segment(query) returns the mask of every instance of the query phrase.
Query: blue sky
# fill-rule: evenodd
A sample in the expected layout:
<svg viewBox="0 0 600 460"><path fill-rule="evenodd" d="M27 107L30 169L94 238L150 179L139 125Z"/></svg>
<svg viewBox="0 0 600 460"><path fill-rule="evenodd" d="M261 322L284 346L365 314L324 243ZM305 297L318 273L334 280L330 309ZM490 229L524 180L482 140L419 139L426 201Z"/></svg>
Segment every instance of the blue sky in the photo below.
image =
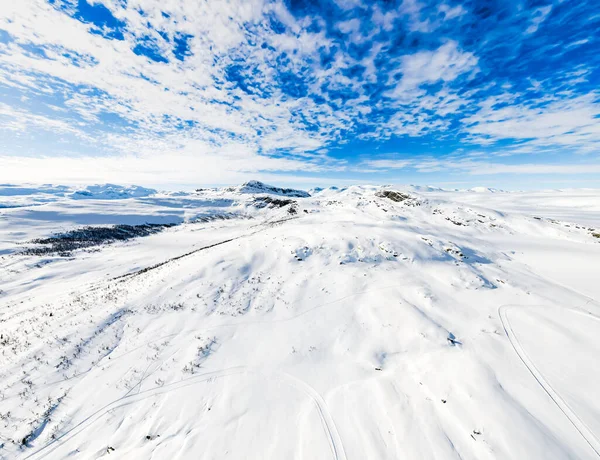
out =
<svg viewBox="0 0 600 460"><path fill-rule="evenodd" d="M253 178L294 185L405 182L463 188L481 184L507 188L600 187L600 12L593 1L449 1L285 0L24 0L4 3L0 11L0 182L121 182L173 187L234 183Z"/></svg>

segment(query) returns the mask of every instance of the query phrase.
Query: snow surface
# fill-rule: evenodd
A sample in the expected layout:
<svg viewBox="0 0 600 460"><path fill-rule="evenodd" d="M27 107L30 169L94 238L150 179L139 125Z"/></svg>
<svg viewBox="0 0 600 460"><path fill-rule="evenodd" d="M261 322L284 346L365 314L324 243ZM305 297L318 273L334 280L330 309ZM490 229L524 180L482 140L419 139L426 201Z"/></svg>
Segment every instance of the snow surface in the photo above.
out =
<svg viewBox="0 0 600 460"><path fill-rule="evenodd" d="M315 190L308 194L252 183L237 187L173 193L114 186L87 188L90 200L68 187L0 185L0 458L73 458L334 459L593 459L600 455L600 320L598 269L600 258L600 190L568 190L525 193L439 190L432 187L364 186ZM22 254L32 240L87 225L172 223L177 225L147 237L77 251L67 256ZM396 191L410 198L394 203L382 191Z"/></svg>

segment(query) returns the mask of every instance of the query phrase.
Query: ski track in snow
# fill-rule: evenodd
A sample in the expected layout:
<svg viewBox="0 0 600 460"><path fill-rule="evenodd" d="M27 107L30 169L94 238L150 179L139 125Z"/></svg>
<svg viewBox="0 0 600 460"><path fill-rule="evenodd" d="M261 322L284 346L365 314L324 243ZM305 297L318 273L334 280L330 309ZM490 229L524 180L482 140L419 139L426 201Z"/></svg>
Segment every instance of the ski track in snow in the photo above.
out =
<svg viewBox="0 0 600 460"><path fill-rule="evenodd" d="M261 371L243 366L211 372L193 377L174 384L163 391L162 387L141 392L141 384L155 372L147 372L153 363L149 363L139 381L122 397L116 400L89 416L81 423L26 458L43 458L39 455L48 455L57 447L82 431L109 411L117 407L137 402L141 399L132 398L143 393L144 398L179 388L181 384L188 385L211 378L216 378L248 372L261 372ZM333 419L322 396L304 381L287 373L272 371L267 371L274 377L286 380L309 396L314 402L328 437L334 460L346 460L343 444ZM192 332L206 332L214 329L243 326L245 324L260 324L292 321L321 308L338 303L347 299L371 292L378 292L382 290L401 287L399 284L379 287L348 295L332 301L316 306L291 317L276 320L254 321L248 321L240 323L224 324L201 330L183 330L176 334L171 334L157 338L125 353L111 358L112 365L118 360L133 352L150 344L162 341L176 335L185 335ZM134 276L148 272L148 270L143 270L127 276ZM154 366L154 371L173 355ZM81 377L91 370L91 368L75 377ZM231 240L209 246L212 247L217 246ZM98 367L102 363L98 362L94 367ZM163 266L171 260L158 265ZM201 248L195 253L208 248ZM132 394L136 388L138 393Z"/></svg>
<svg viewBox="0 0 600 460"><path fill-rule="evenodd" d="M76 426L51 442L25 458L30 459L42 458L51 454L53 450L79 434L110 411L120 407L133 404L155 396L187 386L213 379L251 372L264 374L266 378L278 378L286 381L303 392L312 399L317 409L332 450L332 459L337 460L346 460L345 451L334 421L321 395L305 382L291 375L275 371L264 371L248 368L243 365L238 367L209 372L192 377L170 385L141 392L131 395L127 394L100 409L86 418ZM145 376L138 382L141 384Z"/></svg>
<svg viewBox="0 0 600 460"><path fill-rule="evenodd" d="M600 458L600 441L589 428L577 415L552 386L536 366L534 362L526 353L512 327L509 319L508 312L511 308L528 308L528 306L518 305L504 305L498 308L498 313L503 325L505 332L511 343L516 353L538 383L556 404L598 456ZM581 306L572 309L566 308L577 314L583 315L592 320L600 323L600 318L586 312L580 311ZM594 299L590 299L585 305Z"/></svg>
<svg viewBox="0 0 600 460"><path fill-rule="evenodd" d="M0 384L0 458L60 458L76 444L79 457L98 458L113 452L118 457L226 458L232 451L247 458L278 458L276 453L297 458L348 460L370 458L543 459L598 458L600 446L595 415L600 413L600 393L589 384L599 377L593 364L586 368L562 361L584 349L586 360L600 345L590 321L600 324L594 268L600 254L600 239L595 237L600 191L555 191L526 195L480 189L468 192L366 186L323 190L313 195L254 183L179 195L138 188L90 187L81 192L48 188L17 196L0 196ZM181 224L151 236L62 255L31 256L18 253L30 240L73 229L87 218L97 225L152 222ZM561 324L567 311L584 319ZM267 431L263 439L251 433L257 426Z"/></svg>
<svg viewBox="0 0 600 460"><path fill-rule="evenodd" d="M141 392L141 384L155 372L147 372L153 363L149 363L137 384L130 388L125 395L97 411L70 430L25 458L29 459L42 458L67 441L80 433L97 420L110 411L118 407L135 403L147 398L199 382L247 372L261 373L261 371L243 366L215 371L193 377L171 385L171 388L162 387ZM337 460L346 460L345 451L334 421L321 395L305 382L298 378L284 372L269 371L270 377L285 380L311 398L317 409L332 450L332 459ZM287 218L264 222L258 230L205 246L142 269L112 278L111 280L125 281L130 278L146 274L152 270L158 269L178 260L188 257L209 249L247 237L253 236L272 226L286 222L296 218ZM186 332L204 332L215 329L240 326L244 324L253 324L283 322L294 320L315 310L371 291L377 291L398 286L394 285L372 289L343 297L314 307L291 317L272 321L267 320L241 323L223 324L199 331L195 329ZM128 354L151 343L158 342L177 334L169 334L142 345L119 356L111 357L113 363ZM103 287L99 282L94 285L82 290L89 292ZM108 321L110 325L121 315L114 315L115 318ZM76 376L78 378L88 373L91 368ZM158 369L168 358L156 365L154 370ZM96 363L93 367L97 367L100 363ZM182 330L179 334L186 334ZM137 389L137 393L132 394Z"/></svg>

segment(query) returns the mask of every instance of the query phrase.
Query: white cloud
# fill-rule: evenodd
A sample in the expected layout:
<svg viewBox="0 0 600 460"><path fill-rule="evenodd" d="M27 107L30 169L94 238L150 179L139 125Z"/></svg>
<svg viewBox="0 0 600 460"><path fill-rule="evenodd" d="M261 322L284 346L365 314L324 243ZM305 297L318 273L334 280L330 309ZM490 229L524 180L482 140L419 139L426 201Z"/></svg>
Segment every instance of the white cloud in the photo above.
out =
<svg viewBox="0 0 600 460"><path fill-rule="evenodd" d="M516 164L512 165L492 163L486 164L474 164L464 168L470 175L486 175L509 174L556 174L560 175L581 174L596 174L600 173L600 164L569 164L565 165L547 164Z"/></svg>
<svg viewBox="0 0 600 460"><path fill-rule="evenodd" d="M430 159L421 161L415 160L412 165L417 171L425 173L441 171L464 174L475 175L483 175L487 176L492 175L510 174L539 175L571 175L594 174L600 173L600 163L583 163L551 164L539 163L505 164L496 162L484 161L474 161L469 159L459 160L448 160Z"/></svg>
<svg viewBox="0 0 600 460"><path fill-rule="evenodd" d="M360 7L365 7L364 3L360 0L334 0L334 1L340 8L345 10L349 10Z"/></svg>
<svg viewBox="0 0 600 460"><path fill-rule="evenodd" d="M374 132L364 134L362 138L379 137L387 137L404 134L415 137L437 130L442 130L449 125L448 115L452 115L469 103L468 96L458 94L457 90L452 88L453 82L460 77L469 78L478 71L478 58L472 53L461 50L456 41L448 41L437 49L430 51L423 51L399 57L397 70L402 76L393 88L385 94L392 101L391 105L398 109L386 122L381 124ZM442 87L435 92L422 88L422 85L442 83Z"/></svg>
<svg viewBox="0 0 600 460"><path fill-rule="evenodd" d="M475 142L480 143L483 137L496 142L502 139L516 139L529 140L531 144L554 147L571 147L580 151L597 151L597 146L600 142L600 124L598 120L600 113L600 96L591 94L584 96L575 97L568 99L551 101L534 106L540 102L534 99L520 104L516 103L506 106L496 106L501 99L491 98L482 102L480 111L465 119L465 131L472 135ZM506 100L514 100L510 96Z"/></svg>
<svg viewBox="0 0 600 460"><path fill-rule="evenodd" d="M587 39L583 39L572 42L567 45L567 48L576 47L590 42L590 39L586 38Z"/></svg>
<svg viewBox="0 0 600 460"><path fill-rule="evenodd" d="M83 140L89 142L94 142L93 137L78 128L77 124L48 116L34 114L24 110L20 110L4 103L0 103L0 123L3 130L10 131L21 134L33 129L40 129L49 132L74 135Z"/></svg>
<svg viewBox="0 0 600 460"><path fill-rule="evenodd" d="M402 99L405 93L410 98L414 97L412 91L421 85L439 82L451 82L461 75L467 73L476 72L478 60L473 53L461 50L456 41L448 41L437 49L432 51L422 51L399 58L400 64L398 70L402 73L402 77L394 90L390 93L390 97Z"/></svg>
<svg viewBox="0 0 600 460"><path fill-rule="evenodd" d="M434 31L445 21L450 21L464 15L467 11L460 5L452 7L445 3L441 3L437 8L438 15L433 15L425 9L425 5L417 0L403 0L400 9L401 13L409 17L411 30L420 32L429 33Z"/></svg>
<svg viewBox="0 0 600 460"><path fill-rule="evenodd" d="M126 131L128 137L94 131L94 143L111 151L139 152L139 144L157 143L165 154L169 151L165 139L179 139L169 143L176 151L193 139L207 143L217 148L227 145L233 136L257 152L272 153L284 148L296 154L318 149L339 138L345 130L351 130L355 122L372 110L368 96L364 94L363 83L377 81L376 58L387 51L384 43L374 43L370 52L359 61L338 50L331 65L325 69L318 64L318 48L332 49L332 43L323 32L308 32L281 4L260 0L226 2L217 8L202 2L183 3L170 0L138 0L125 3L113 0L100 0L118 19L128 23L124 41L112 40L88 32L92 26L77 21L42 0L29 2L11 2L4 10L0 23L15 39L0 56L0 81L33 92L65 93L67 97L65 105L72 112L62 122L75 126L74 117L79 117L92 128L97 128L103 113L113 113L137 128ZM408 132L417 135L427 129L439 128L443 123L430 120L422 114L434 105L442 116L461 104L447 89L431 96L418 89L421 84L451 81L463 73L475 70L478 59L471 53L462 51L454 41L449 41L436 50L420 52L397 59L403 77L392 95L394 107L410 102L384 126L376 127L374 135ZM310 98L286 97L275 80L275 54L270 47L280 52L286 51L291 71L296 73L310 61L315 79L310 85L310 92L324 97L333 103L340 103L321 89L357 92L358 97L345 101L343 110L333 110L330 104L317 104ZM253 81L253 89L264 94L249 94L227 82L226 67L235 62L254 63L262 78ZM137 37L150 36L170 63L158 63L132 53ZM181 32L193 36L189 42L192 53L182 62L174 59L172 38ZM359 32L360 20L353 19L337 25L355 41L367 40ZM265 24L265 14L273 14L289 27L284 33L273 33ZM386 30L400 14L392 11L384 14L377 8L372 17L378 16ZM22 44L42 46L50 60L23 52ZM364 80L347 76L343 71L357 65L365 66ZM402 7L405 14L417 14L422 5L408 0ZM440 11L453 17L459 13L442 4ZM193 128L180 129L183 121L193 121ZM77 67L65 54L78 55ZM318 130L306 130L305 122L318 126ZM360 2L345 3L349 7L362 7ZM94 89L90 91L73 90L74 86ZM249 45L265 42L269 47ZM74 129L84 133L86 125ZM167 39L157 33L162 30Z"/></svg>
<svg viewBox="0 0 600 460"><path fill-rule="evenodd" d="M389 32L393 30L395 20L398 18L398 12L393 10L388 11L384 12L376 5L373 9L373 13L372 18L373 22L385 31Z"/></svg>
<svg viewBox="0 0 600 460"><path fill-rule="evenodd" d="M594 174L600 173L600 163L565 163L561 164L533 163L509 164L485 160L484 157L490 157L484 152L475 152L471 155L465 155L461 158L429 158L425 157L399 160L392 159L370 160L361 163L368 168L373 168L371 172L385 172L397 170L415 171L419 173L435 173L442 172L446 174L464 174L476 176L484 176L508 174L539 175L571 175Z"/></svg>
<svg viewBox="0 0 600 460"><path fill-rule="evenodd" d="M451 8L448 4L443 4L438 7L438 11L440 11L444 16L444 20L449 20L457 18L462 16L468 12L460 5L457 5Z"/></svg>
<svg viewBox="0 0 600 460"><path fill-rule="evenodd" d="M343 33L349 33L356 32L358 31L360 27L360 23L359 19L355 18L349 20L341 22L337 25L338 29Z"/></svg>
<svg viewBox="0 0 600 460"><path fill-rule="evenodd" d="M373 160L365 161L364 164L368 167L374 168L375 170L382 169L404 169L413 165L415 161L409 160L400 160L382 159L380 160Z"/></svg>
<svg viewBox="0 0 600 460"><path fill-rule="evenodd" d="M348 35L345 45L365 45L360 57L335 43L325 32L306 27L324 20L314 17L295 18L280 1L265 0L234 0L222 2L184 2L177 0L94 0L94 5L104 4L127 28L123 40L110 40L89 32L92 27L63 13L45 0L7 1L0 16L0 29L6 29L14 41L0 46L0 84L24 95L19 103L0 103L0 132L24 138L51 133L81 142L82 158L60 157L16 158L22 145L4 146L1 174L14 177L21 166L23 176L60 177L66 173L96 181L130 177L143 184L164 165L164 181L206 181L233 182L266 171L308 171L318 174L345 169L348 165L323 153L330 144L347 139L361 122L370 128L359 131L358 138L382 140L394 136L421 136L435 131L438 141L457 130L479 145L491 145L506 139L518 140L518 144L495 155L533 153L552 148L594 152L600 144L600 97L595 93L576 97L568 86L587 82L593 69L574 67L571 73L562 75L568 83L554 92L555 78L531 80L531 90L552 95L539 100L512 93L510 83L498 81L465 93L463 83L479 72L479 57L451 39L431 48L392 58L390 32L404 20L410 30L428 33L450 21L464 21L465 8L444 3L429 9L417 0L404 0L399 8L386 10L359 0L337 1L349 18L354 8L377 26L365 36L361 16L337 24L338 29ZM374 171L408 169L427 171L452 170L465 172L519 169L512 165L376 159L363 164ZM283 51L288 75L300 76L308 94L322 97L325 103L318 103L301 88L296 96L285 94L279 73ZM155 62L132 51L140 37L149 37L169 63ZM383 66L388 73L386 98L372 101L364 83L381 83ZM183 62L175 58L173 38L181 34L189 34L190 53ZM552 12L550 6L535 10L526 32L534 33ZM242 72L254 72L258 76L238 85L228 74L231 65L239 65ZM504 92L479 102L477 91L500 90ZM286 28L274 33L268 18L276 17ZM329 65L321 65L320 49L332 53ZM372 121L365 117L382 109L386 115ZM365 68L359 77L348 71L355 67ZM46 59L30 50L43 48ZM555 171L556 165L547 165L546 171ZM461 120L463 110L471 114ZM581 39L570 46L583 45ZM369 42L377 33L378 41ZM46 101L36 105L36 98Z"/></svg>
<svg viewBox="0 0 600 460"><path fill-rule="evenodd" d="M162 153L147 153L143 155L126 155L102 157L96 156L50 156L22 157L0 156L0 181L6 183L32 182L41 183L101 183L108 182L146 184L161 184L175 186L179 184L219 184L236 183L261 176L270 171L324 173L329 169L301 160L274 158L257 155L241 146L232 145L217 151L199 153L203 144L188 145L186 149L177 154L171 153L167 160Z"/></svg>
<svg viewBox="0 0 600 460"><path fill-rule="evenodd" d="M552 9L552 5L548 5L548 6L536 8L531 16L530 21L530 26L526 30L526 34L532 34L536 32L541 24L546 20Z"/></svg>
<svg viewBox="0 0 600 460"><path fill-rule="evenodd" d="M219 147L230 135L243 137L247 144L266 152L283 147L301 150L321 147L327 140L321 133L309 132L292 115L300 108L307 117L317 118L325 128L338 129L342 127L335 115L307 100L301 101L285 97L276 86L271 86L272 95L267 98L252 95L216 83L224 80L225 68L238 56L247 57L250 52L264 53L254 61L268 64L267 51L250 46L243 26L247 24L255 28L254 40L272 41L280 49L284 49L283 35L270 34L262 28L263 13L269 6L260 0L220 5L217 9L202 3L186 3L185 11L180 2L149 0L142 2L129 2L124 9L119 2L104 2L118 18L127 21L129 31L124 41L110 40L88 33L90 26L72 18L54 8L46 2L12 2L4 8L0 24L16 39L0 57L0 64L4 70L1 79L34 92L44 91L44 86L51 92L66 85L93 88L92 92L70 91L66 105L88 122L94 122L102 111L114 113L139 127L147 138L160 137L180 131L181 120L191 120L199 128L180 133L184 139L196 134L204 141L216 131L226 132L225 138L213 134L212 139ZM169 56L172 45L157 34L153 28L162 28L170 38L181 32L194 34L189 43L194 53L182 63L171 57L170 64L153 62L144 56L137 56L132 51L136 36L153 35L163 54ZM317 45L327 42L321 34L304 33L288 42L288 47L301 55L314 53ZM50 59L41 59L24 52L19 44L42 46ZM66 52L84 57L77 67L65 56ZM267 85L271 84L268 65L263 65ZM98 141L108 142L115 137L107 136ZM286 138L293 141L288 145L283 145ZM166 19L161 12L168 12L170 18ZM147 27L150 19L154 27ZM221 62L215 63L215 58L221 58ZM124 148L114 144L109 147Z"/></svg>

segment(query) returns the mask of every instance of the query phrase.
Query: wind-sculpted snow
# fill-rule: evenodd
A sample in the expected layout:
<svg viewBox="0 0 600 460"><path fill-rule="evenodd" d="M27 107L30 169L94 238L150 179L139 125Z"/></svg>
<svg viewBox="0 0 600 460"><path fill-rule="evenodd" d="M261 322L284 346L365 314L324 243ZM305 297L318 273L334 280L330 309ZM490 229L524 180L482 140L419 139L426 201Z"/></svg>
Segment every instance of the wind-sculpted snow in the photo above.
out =
<svg viewBox="0 0 600 460"><path fill-rule="evenodd" d="M3 204L20 203L0 210L0 458L154 458L339 459L597 459L599 374L594 359L600 349L597 267L600 251L595 211L600 205L600 191L562 191L556 201L543 193L487 193L385 185L322 189L309 196L241 192L239 187L153 195L113 200L73 200L69 191L47 203L33 202L31 195L5 194ZM58 233L86 238L76 230L89 225L102 235L107 225L140 225L146 223L169 223L163 231L60 254L23 254L24 243ZM510 197L522 199L520 206L511 204Z"/></svg>

